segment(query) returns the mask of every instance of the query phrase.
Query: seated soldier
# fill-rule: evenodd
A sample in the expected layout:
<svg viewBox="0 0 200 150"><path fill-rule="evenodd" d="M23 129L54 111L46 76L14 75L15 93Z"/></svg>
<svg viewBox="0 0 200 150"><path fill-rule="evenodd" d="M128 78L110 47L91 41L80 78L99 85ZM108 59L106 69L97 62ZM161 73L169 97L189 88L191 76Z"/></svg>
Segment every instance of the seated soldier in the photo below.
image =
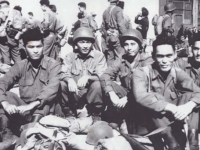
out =
<svg viewBox="0 0 200 150"><path fill-rule="evenodd" d="M178 67L179 67L185 71L194 81L198 86L200 86L200 82L199 78L200 72L200 36L198 35L193 38L192 49L192 55L193 53L192 57L188 57L187 59L180 58L175 62L175 66Z"/></svg>
<svg viewBox="0 0 200 150"><path fill-rule="evenodd" d="M123 114L124 113L117 111L120 109L124 108L127 102L128 98L131 98L129 93L130 89L130 81L132 73L133 70L139 67L145 66L146 64L150 64L154 61L152 59L147 57L146 57L138 51L142 49L142 41L143 41L141 33L137 30L133 29L128 29L122 36L120 40L121 40L122 45L126 52L122 57L117 59L113 62L111 66L110 65L101 77L102 85L102 86L106 95L108 95L108 99L111 99L107 101L108 107L106 115L106 120L111 123L114 123L120 127L121 124L124 117L119 114ZM113 82L119 75L119 77L121 82L121 86ZM129 104L125 107L130 106Z"/></svg>
<svg viewBox="0 0 200 150"><path fill-rule="evenodd" d="M19 129L21 125L31 122L37 121L43 116L45 116L53 112L54 101L58 91L60 84L60 67L59 63L52 59L43 55L43 37L39 29L31 29L24 33L23 38L24 45L28 56L28 59L23 60L10 68L9 72L7 72L3 78L0 78L0 117L1 121L0 132L7 133L6 135L3 135L3 142L6 142L6 140L11 140L11 137L8 137L7 134L11 135L10 129L15 134L19 135ZM9 91L15 83L19 83L19 97L15 94ZM1 131L5 128L6 132ZM0 148L1 150L1 143Z"/></svg>
<svg viewBox="0 0 200 150"><path fill-rule="evenodd" d="M186 135L183 131L184 127L184 120L188 125L188 132L185 127L189 142L190 150L199 150L198 139L198 132L197 132L199 120L198 107L197 107L200 103L200 88L197 86L189 75L181 69L173 67L173 62L176 57L175 48L175 40L174 36L169 36L159 35L153 44L153 51L152 56L155 61L152 65L137 69L133 73L132 80L132 90L135 98L138 103L143 106L145 110L145 114L148 122L145 126L150 130L169 125L167 129L159 134L160 142L156 140L155 147L160 150L164 148L162 146L163 142L160 138L164 138L164 142L167 146L169 150L180 150L185 149L186 139ZM170 122L172 123L170 126Z"/></svg>
<svg viewBox="0 0 200 150"><path fill-rule="evenodd" d="M76 112L78 108L82 108L86 103L89 115L93 115L96 120L100 119L99 115L100 115L103 110L102 92L100 83L99 78L107 68L106 60L104 56L101 52L92 49L94 41L94 35L90 29L85 27L81 27L75 31L73 39L73 43L77 48L72 52L66 55L63 62L62 71L63 73L61 85L62 91L62 98L61 107L63 108L63 112L67 115L69 112L73 112L74 115L77 115Z"/></svg>

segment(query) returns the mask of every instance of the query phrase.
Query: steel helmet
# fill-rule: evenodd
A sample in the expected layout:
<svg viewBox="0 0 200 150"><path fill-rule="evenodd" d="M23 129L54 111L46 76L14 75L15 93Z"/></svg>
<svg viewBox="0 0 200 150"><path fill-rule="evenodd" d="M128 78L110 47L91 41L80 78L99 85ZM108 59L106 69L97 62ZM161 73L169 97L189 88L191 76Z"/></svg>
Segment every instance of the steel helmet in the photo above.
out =
<svg viewBox="0 0 200 150"><path fill-rule="evenodd" d="M80 39L87 39L91 40L92 43L94 43L95 39L94 35L91 29L85 27L81 27L77 29L74 34L73 39L74 44Z"/></svg>
<svg viewBox="0 0 200 150"><path fill-rule="evenodd" d="M130 29L128 30L124 33L123 33L121 37L120 36L121 43L125 43L123 42L128 39L132 39L136 41L136 43L137 41L140 46L141 46L143 42L143 38L141 33L139 33L141 32L135 29Z"/></svg>
<svg viewBox="0 0 200 150"><path fill-rule="evenodd" d="M173 11L177 8L176 7L174 3L167 3L164 7L165 12L168 12Z"/></svg>
<svg viewBox="0 0 200 150"><path fill-rule="evenodd" d="M97 121L99 122L95 122L90 128L86 138L86 143L92 145L97 145L99 140L101 139L112 138L114 136L113 133L113 129L109 126L107 122L103 121Z"/></svg>
<svg viewBox="0 0 200 150"><path fill-rule="evenodd" d="M108 0L108 2L118 2L120 0Z"/></svg>
<svg viewBox="0 0 200 150"><path fill-rule="evenodd" d="M5 4L10 5L10 2L7 0L0 0L0 4L2 4L7 3Z"/></svg>

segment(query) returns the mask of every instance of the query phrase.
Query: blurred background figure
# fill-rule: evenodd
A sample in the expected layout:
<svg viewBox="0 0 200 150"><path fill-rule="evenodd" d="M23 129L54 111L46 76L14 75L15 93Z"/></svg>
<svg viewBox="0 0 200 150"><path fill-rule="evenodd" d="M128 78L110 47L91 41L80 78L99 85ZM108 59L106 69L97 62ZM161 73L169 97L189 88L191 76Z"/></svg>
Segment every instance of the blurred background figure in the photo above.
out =
<svg viewBox="0 0 200 150"><path fill-rule="evenodd" d="M140 31L143 37L143 39L146 39L147 38L147 34L149 27L149 18L148 20L149 11L144 7L143 6L141 10L142 12L138 14L135 18L135 23L139 25L136 29Z"/></svg>

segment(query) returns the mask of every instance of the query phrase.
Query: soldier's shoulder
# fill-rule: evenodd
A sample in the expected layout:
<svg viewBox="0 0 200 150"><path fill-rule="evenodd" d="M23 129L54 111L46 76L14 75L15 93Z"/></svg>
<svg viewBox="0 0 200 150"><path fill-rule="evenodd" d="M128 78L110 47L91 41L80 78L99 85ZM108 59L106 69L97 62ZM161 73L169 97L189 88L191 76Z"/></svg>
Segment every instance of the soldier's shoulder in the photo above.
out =
<svg viewBox="0 0 200 150"><path fill-rule="evenodd" d="M55 65L59 64L59 62L52 58L47 56L43 56L45 57L43 58L46 63L49 63Z"/></svg>

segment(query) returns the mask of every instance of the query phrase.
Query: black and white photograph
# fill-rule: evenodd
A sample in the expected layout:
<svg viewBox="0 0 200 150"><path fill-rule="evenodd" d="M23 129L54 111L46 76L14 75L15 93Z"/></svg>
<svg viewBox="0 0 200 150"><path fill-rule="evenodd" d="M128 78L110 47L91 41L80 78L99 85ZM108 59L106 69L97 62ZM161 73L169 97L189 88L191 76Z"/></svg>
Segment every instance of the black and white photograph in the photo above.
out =
<svg viewBox="0 0 200 150"><path fill-rule="evenodd" d="M0 0L0 150L200 150L200 43L200 0Z"/></svg>

